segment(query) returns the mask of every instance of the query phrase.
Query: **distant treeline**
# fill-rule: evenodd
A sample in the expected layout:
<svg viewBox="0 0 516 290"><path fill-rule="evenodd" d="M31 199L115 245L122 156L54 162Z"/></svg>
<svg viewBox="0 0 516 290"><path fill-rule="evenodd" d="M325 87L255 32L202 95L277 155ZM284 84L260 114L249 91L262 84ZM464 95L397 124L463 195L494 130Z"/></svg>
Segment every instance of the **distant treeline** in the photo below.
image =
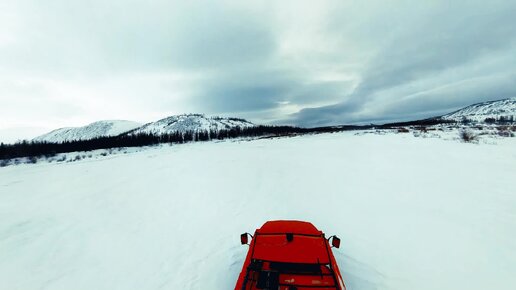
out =
<svg viewBox="0 0 516 290"><path fill-rule="evenodd" d="M39 157L41 156L50 157L60 153L83 151L88 151L121 147L131 147L150 146L163 143L178 144L190 142L217 140L222 140L230 138L249 137L273 137L317 133L327 133L354 130L363 130L375 128L382 129L388 129L403 126L428 126L446 123L454 123L456 122L439 119L427 119L416 121L378 125L373 124L369 125L356 126L352 125L334 126L310 128L304 128L289 126L268 126L238 127L222 130L177 132L168 134L162 134L158 135L145 133L129 134L122 134L118 136L108 137L100 137L88 140L69 141L57 143L41 141L24 141L13 144L6 144L0 143L0 159L10 159L22 157Z"/></svg>
<svg viewBox="0 0 516 290"><path fill-rule="evenodd" d="M38 157L43 156L50 157L60 153L83 151L87 151L120 147L132 147L149 146L163 143L178 144L189 142L217 140L222 140L230 138L249 137L267 137L284 136L300 134L334 132L355 129L363 129L363 126L343 126L335 127L303 128L287 126L257 126L244 128L238 127L224 130L198 131L179 132L159 135L143 133L133 134L123 134L118 136L108 137L100 137L88 140L69 141L56 143L41 141L24 141L13 144L6 144L0 143L0 159L9 159L23 157Z"/></svg>
<svg viewBox="0 0 516 290"><path fill-rule="evenodd" d="M379 128L386 129L399 127L414 126L432 126L442 124L455 124L458 122L451 120L447 120L439 118L428 118L430 119L425 119L412 121L402 122L390 123L378 126L376 127Z"/></svg>
<svg viewBox="0 0 516 290"><path fill-rule="evenodd" d="M515 123L515 119L513 115L509 115L511 116L501 116L495 119L496 118L487 118L483 121L486 123L491 124L510 124ZM464 117L463 122L467 123L472 122L472 121Z"/></svg>

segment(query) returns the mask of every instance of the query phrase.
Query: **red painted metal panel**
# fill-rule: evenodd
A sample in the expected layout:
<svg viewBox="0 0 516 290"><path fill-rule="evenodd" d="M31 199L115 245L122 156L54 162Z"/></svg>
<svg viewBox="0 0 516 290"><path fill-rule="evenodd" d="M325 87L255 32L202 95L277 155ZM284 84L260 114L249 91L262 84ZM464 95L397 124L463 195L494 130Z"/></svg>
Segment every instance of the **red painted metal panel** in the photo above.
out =
<svg viewBox="0 0 516 290"><path fill-rule="evenodd" d="M297 289L334 289L345 290L345 286L330 246L323 233L310 223L298 221L269 221L256 231L251 242L242 270L236 283L235 290L257 289L261 274L271 272L277 273L273 276L278 289L283 290L294 289L289 287L293 286Z"/></svg>

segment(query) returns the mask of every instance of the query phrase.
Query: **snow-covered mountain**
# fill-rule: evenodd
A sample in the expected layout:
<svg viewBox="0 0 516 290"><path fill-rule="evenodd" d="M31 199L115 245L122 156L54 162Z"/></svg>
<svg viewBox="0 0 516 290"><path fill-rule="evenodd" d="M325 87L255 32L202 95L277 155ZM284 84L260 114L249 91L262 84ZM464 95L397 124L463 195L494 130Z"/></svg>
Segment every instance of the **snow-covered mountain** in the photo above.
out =
<svg viewBox="0 0 516 290"><path fill-rule="evenodd" d="M194 132L216 130L216 131L235 128L237 127L246 128L255 126L254 124L243 119L234 118L212 117L207 117L202 114L183 114L181 115L171 116L160 120L143 125L139 123L131 121L115 120L98 121L83 127L70 127L57 129L33 139L35 141L60 142L76 140L86 140L98 137L107 136L116 136L124 133L133 134L143 133L162 134L177 132L185 132L190 131Z"/></svg>
<svg viewBox="0 0 516 290"><path fill-rule="evenodd" d="M130 132L132 134L145 133L160 134L164 134L176 132L182 132L191 131L195 132L202 131L219 130L230 129L238 127L245 128L256 126L254 124L243 119L216 117L207 117L202 114L183 114L181 115L172 116L150 123L146 124Z"/></svg>
<svg viewBox="0 0 516 290"><path fill-rule="evenodd" d="M72 127L56 129L46 134L37 137L32 140L36 141L59 142L78 140L86 140L104 136L115 136L132 130L141 126L141 123L123 120L106 120L102 121L98 121L82 127Z"/></svg>
<svg viewBox="0 0 516 290"><path fill-rule="evenodd" d="M486 102L474 104L461 109L443 116L441 118L446 120L461 121L467 119L472 121L483 122L488 118L498 120L502 117L508 119L512 118L516 120L516 98L506 99Z"/></svg>

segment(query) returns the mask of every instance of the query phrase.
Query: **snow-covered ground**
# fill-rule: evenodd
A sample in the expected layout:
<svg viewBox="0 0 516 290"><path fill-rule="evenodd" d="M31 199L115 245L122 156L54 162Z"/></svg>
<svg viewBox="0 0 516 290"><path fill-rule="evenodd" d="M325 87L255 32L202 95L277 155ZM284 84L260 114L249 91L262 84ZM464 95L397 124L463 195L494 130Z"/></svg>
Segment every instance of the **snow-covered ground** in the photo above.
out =
<svg viewBox="0 0 516 290"><path fill-rule="evenodd" d="M310 221L328 234L338 234L342 240L342 248L334 251L349 289L432 289L515 289L516 283L516 138L498 139L495 144L470 144L435 138L417 138L410 134L359 134L347 132L343 133L252 141L196 143L174 146L167 145L136 152L85 159L76 162L25 164L0 168L0 289L85 289L233 289L248 247L239 245L239 233L254 230L268 219L297 219Z"/></svg>

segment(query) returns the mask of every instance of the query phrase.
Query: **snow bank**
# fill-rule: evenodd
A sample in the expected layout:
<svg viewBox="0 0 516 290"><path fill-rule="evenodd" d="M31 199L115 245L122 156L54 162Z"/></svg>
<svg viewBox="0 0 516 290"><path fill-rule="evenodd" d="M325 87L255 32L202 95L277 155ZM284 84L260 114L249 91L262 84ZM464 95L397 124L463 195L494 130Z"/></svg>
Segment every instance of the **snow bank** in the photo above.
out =
<svg viewBox="0 0 516 290"><path fill-rule="evenodd" d="M270 219L297 219L310 221L328 234L338 234L342 240L342 248L334 251L349 289L440 289L513 289L516 284L516 178L516 138L501 139L497 145L460 143L398 134L356 136L351 132L345 133L243 142L198 143L149 149L144 151L97 160L85 160L74 163L23 165L0 168L0 289L233 289L248 247L239 245L239 234L256 228Z"/></svg>

